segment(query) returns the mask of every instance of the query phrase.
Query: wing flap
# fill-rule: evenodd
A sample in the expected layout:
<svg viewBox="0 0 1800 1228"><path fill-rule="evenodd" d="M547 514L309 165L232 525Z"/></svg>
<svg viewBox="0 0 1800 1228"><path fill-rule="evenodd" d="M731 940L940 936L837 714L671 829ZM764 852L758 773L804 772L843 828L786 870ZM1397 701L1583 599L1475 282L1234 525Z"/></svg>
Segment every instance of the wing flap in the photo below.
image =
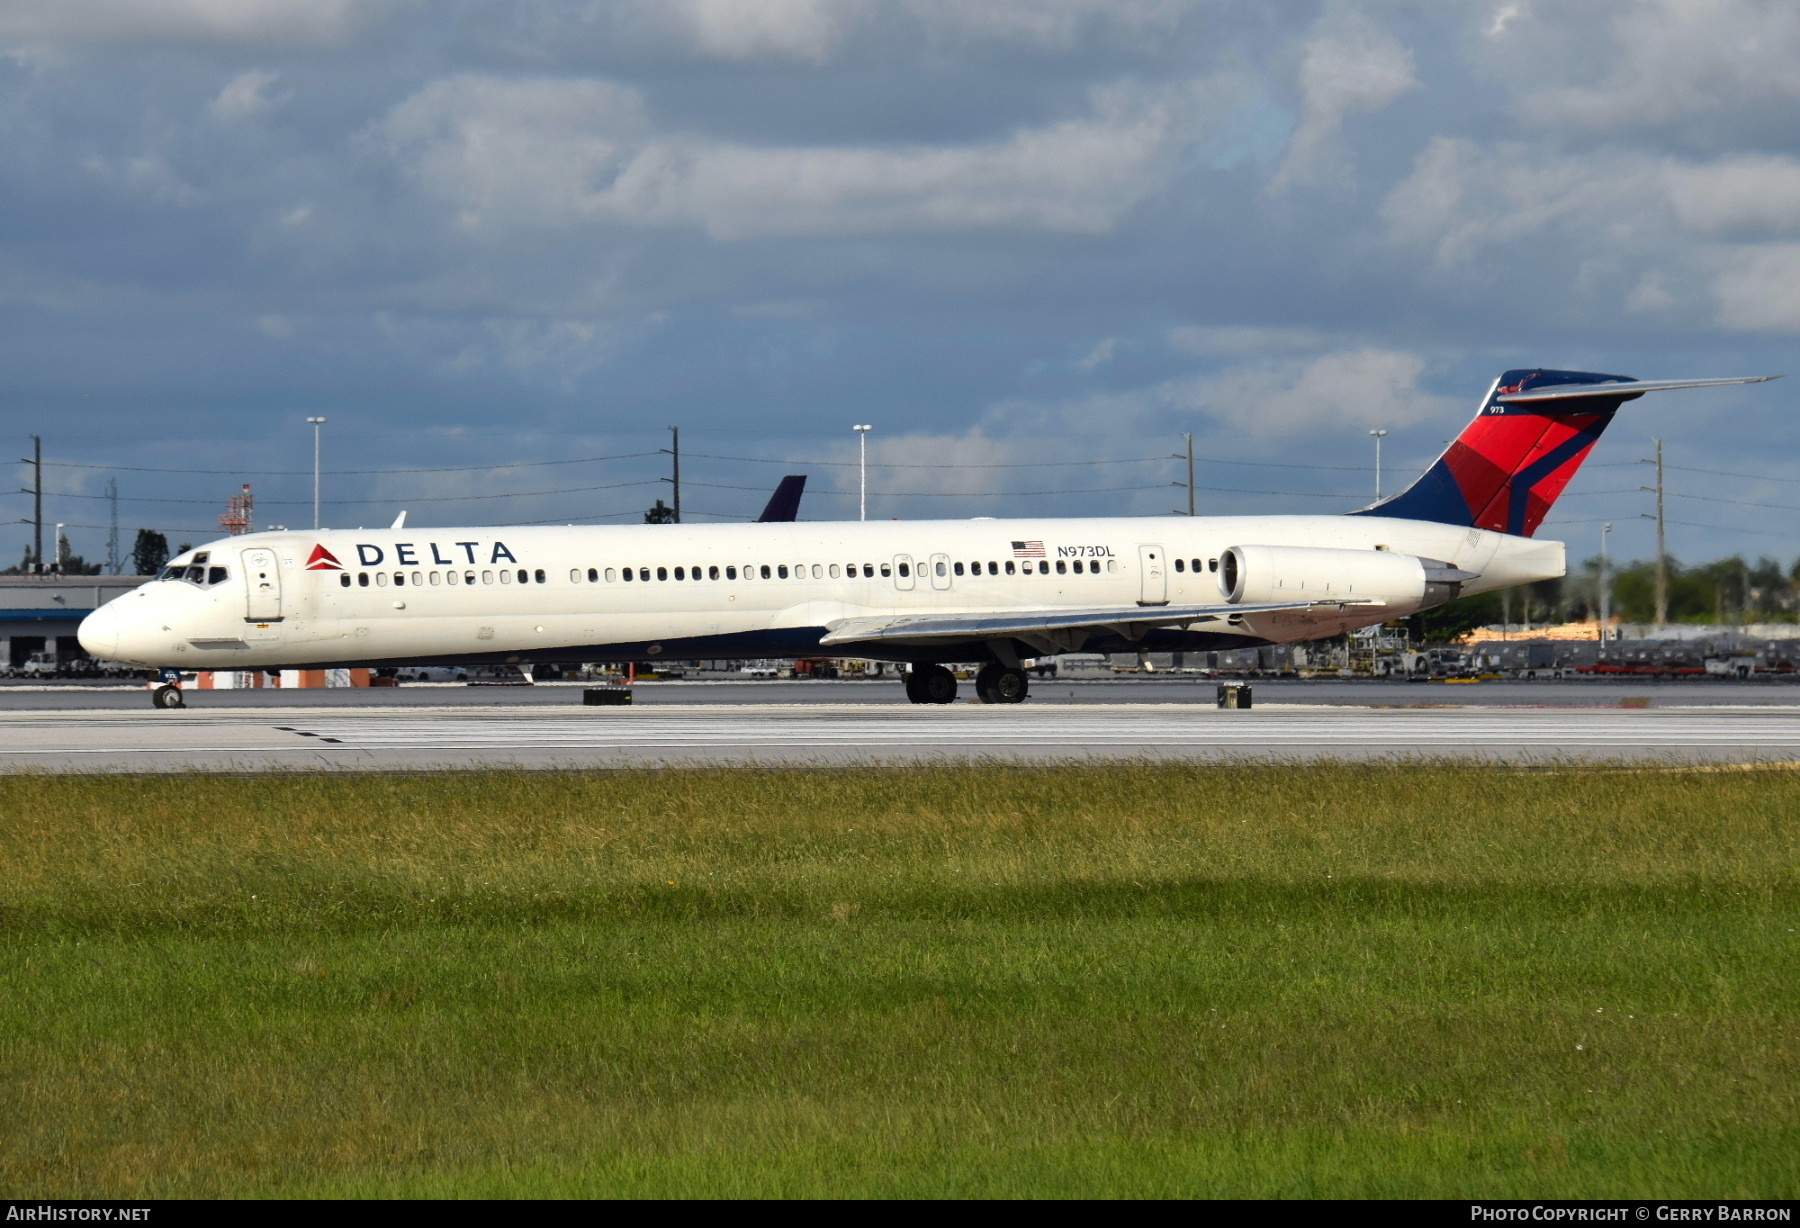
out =
<svg viewBox="0 0 1800 1228"><path fill-rule="evenodd" d="M1384 603L1371 601L1318 602L1144 607L1140 606L1080 609L855 618L830 623L820 645L927 639L983 639L1087 629L1153 628L1210 621L1224 621L1247 614L1322 608L1373 607Z"/></svg>

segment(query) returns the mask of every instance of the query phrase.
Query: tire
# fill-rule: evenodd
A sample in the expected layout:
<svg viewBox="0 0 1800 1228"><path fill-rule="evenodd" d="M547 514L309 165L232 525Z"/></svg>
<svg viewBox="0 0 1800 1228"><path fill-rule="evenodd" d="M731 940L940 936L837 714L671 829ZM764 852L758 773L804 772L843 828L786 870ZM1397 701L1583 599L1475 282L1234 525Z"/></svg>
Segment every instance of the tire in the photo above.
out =
<svg viewBox="0 0 1800 1228"><path fill-rule="evenodd" d="M185 707L184 695L179 687L165 684L154 689L152 693L152 702L154 707L165 710L181 709Z"/></svg>
<svg viewBox="0 0 1800 1228"><path fill-rule="evenodd" d="M1023 702L1027 697L1029 689L1029 678L1023 670L1009 668L998 670L990 687L995 697L987 701L1014 704Z"/></svg>
<svg viewBox="0 0 1800 1228"><path fill-rule="evenodd" d="M914 667L909 673L907 679L907 696L913 703L938 704L949 704L954 702L957 692L957 681L950 671L941 666L932 664L922 664Z"/></svg>

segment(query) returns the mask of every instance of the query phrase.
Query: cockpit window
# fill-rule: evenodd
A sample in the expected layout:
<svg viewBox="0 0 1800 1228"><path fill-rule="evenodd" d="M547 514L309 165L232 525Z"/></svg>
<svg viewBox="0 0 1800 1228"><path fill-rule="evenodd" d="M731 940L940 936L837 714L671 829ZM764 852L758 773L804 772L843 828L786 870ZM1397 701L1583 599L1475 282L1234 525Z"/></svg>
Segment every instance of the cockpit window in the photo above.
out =
<svg viewBox="0 0 1800 1228"><path fill-rule="evenodd" d="M214 566L209 569L207 583L210 585L216 585L226 580L228 576L227 568Z"/></svg>
<svg viewBox="0 0 1800 1228"><path fill-rule="evenodd" d="M203 583L206 569L200 566L192 566L187 569L185 578L190 581L197 583Z"/></svg>
<svg viewBox="0 0 1800 1228"><path fill-rule="evenodd" d="M166 568L161 574L159 578L163 580L178 580L182 578L186 569L181 566L171 566Z"/></svg>

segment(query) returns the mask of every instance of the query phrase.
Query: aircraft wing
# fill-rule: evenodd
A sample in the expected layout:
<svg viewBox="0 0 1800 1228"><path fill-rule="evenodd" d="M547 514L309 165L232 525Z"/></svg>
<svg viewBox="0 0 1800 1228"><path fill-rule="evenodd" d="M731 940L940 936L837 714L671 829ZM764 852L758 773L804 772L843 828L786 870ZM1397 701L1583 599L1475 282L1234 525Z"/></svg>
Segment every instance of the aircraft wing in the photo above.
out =
<svg viewBox="0 0 1800 1228"><path fill-rule="evenodd" d="M1246 614L1308 609L1368 607L1384 604L1370 600L1285 603L1141 606L933 615L875 617L843 619L829 624L821 645L933 639L987 639L1092 629L1115 629L1133 640L1149 629L1210 621L1223 621Z"/></svg>
<svg viewBox="0 0 1800 1228"><path fill-rule="evenodd" d="M1783 376L1768 376L1652 381L1618 381L1582 384L1567 384L1535 388L1516 393L1504 393L1494 398L1498 403L1515 404L1622 394L1634 396L1645 392L1766 382Z"/></svg>

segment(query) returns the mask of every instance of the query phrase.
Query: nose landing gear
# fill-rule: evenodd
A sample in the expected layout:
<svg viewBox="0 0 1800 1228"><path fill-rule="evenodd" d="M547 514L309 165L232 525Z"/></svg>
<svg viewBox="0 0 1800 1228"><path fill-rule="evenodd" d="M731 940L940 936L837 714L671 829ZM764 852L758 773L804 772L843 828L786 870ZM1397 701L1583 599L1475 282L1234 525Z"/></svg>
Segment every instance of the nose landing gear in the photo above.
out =
<svg viewBox="0 0 1800 1228"><path fill-rule="evenodd" d="M178 685L164 684L156 687L152 692L152 702L154 707L158 709L180 709L185 707L184 695Z"/></svg>
<svg viewBox="0 0 1800 1228"><path fill-rule="evenodd" d="M958 687L956 677L943 666L932 664L918 664L905 674L905 688L908 699L914 704L949 704L955 701Z"/></svg>

